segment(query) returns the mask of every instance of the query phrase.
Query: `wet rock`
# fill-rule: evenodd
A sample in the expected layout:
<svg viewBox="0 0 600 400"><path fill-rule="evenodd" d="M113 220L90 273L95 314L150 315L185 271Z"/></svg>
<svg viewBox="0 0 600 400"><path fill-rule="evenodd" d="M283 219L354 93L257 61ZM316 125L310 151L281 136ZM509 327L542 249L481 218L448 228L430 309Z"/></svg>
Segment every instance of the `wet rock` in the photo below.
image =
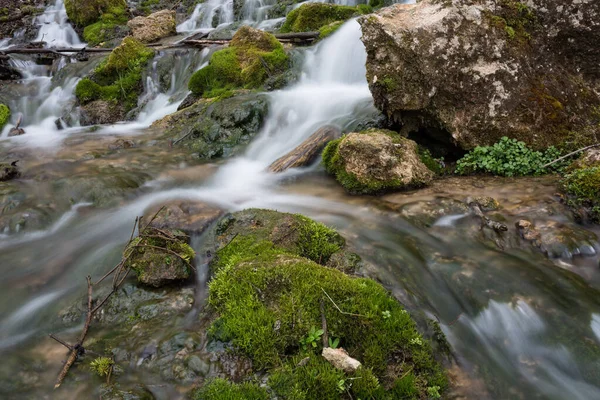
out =
<svg viewBox="0 0 600 400"><path fill-rule="evenodd" d="M119 384L112 384L110 385L103 385L100 391L100 397L104 400L152 400L155 398L148 389L141 386L129 389L123 389L119 388Z"/></svg>
<svg viewBox="0 0 600 400"><path fill-rule="evenodd" d="M145 230L144 235L135 238L124 252L129 255L127 264L137 275L138 281L149 286L158 287L187 280L191 276L193 268L192 264L195 256L193 249L189 246L189 236L180 231L172 229L159 229L150 227Z"/></svg>
<svg viewBox="0 0 600 400"><path fill-rule="evenodd" d="M178 106L177 111L180 111L186 108L191 106L203 97L190 92L184 99L180 105Z"/></svg>
<svg viewBox="0 0 600 400"><path fill-rule="evenodd" d="M600 16L600 2L594 1L564 3L560 0L549 0L486 2L463 0L448 2L425 0L412 4L397 4L359 19L367 52L367 79L377 107L394 120L418 134L424 134L470 149L478 145L491 145L504 136L519 139L536 148L560 144L573 132L582 138L593 138L594 111L600 104L598 86L600 55L596 48L600 37L597 20Z"/></svg>
<svg viewBox="0 0 600 400"><path fill-rule="evenodd" d="M148 221L153 218L150 226L161 229L177 229L182 231L189 235L198 235L205 231L209 226L223 214L223 210L214 206L201 202L185 201L174 201L168 203L155 206L145 212L145 220Z"/></svg>
<svg viewBox="0 0 600 400"><path fill-rule="evenodd" d="M359 361L349 356L347 352L343 348L338 348L334 349L329 347L325 347L322 352L322 356L336 368L342 370L347 373L352 373L356 371L362 365Z"/></svg>
<svg viewBox="0 0 600 400"><path fill-rule="evenodd" d="M525 240L533 243L533 245L537 247L541 246L540 240L541 236L540 232L536 230L532 223L530 221L521 219L515 224L520 236Z"/></svg>
<svg viewBox="0 0 600 400"><path fill-rule="evenodd" d="M26 133L24 129L22 128L14 127L9 130L8 137L20 136Z"/></svg>
<svg viewBox="0 0 600 400"><path fill-rule="evenodd" d="M459 217L468 213L469 209L467 204L458 200L442 197L437 197L433 200L412 202L399 207L393 204L384 203L385 206L394 210L398 210L400 214L409 221L414 224L421 227L430 227L437 223L442 225L451 222L451 220L445 221L441 220L442 217L449 216L455 216Z"/></svg>
<svg viewBox="0 0 600 400"><path fill-rule="evenodd" d="M109 149L111 150L126 149L130 148L135 147L135 143L133 140L127 139L118 139L113 142L113 143L109 145Z"/></svg>
<svg viewBox="0 0 600 400"><path fill-rule="evenodd" d="M323 154L323 161L328 172L336 177L336 178L348 192L355 194L363 194L411 188L423 186L430 182L435 174L424 165L419 158L416 143L390 131L372 129L361 133L350 133L342 138L329 143Z"/></svg>
<svg viewBox="0 0 600 400"><path fill-rule="evenodd" d="M103 100L96 100L80 107L80 122L82 126L101 124L111 124L125 119L123 107L116 102Z"/></svg>
<svg viewBox="0 0 600 400"><path fill-rule="evenodd" d="M319 155L328 142L335 139L340 136L341 132L337 127L326 126L319 129L292 151L273 162L269 167L268 170L275 173L282 172L291 168L297 168L310 165Z"/></svg>
<svg viewBox="0 0 600 400"><path fill-rule="evenodd" d="M574 256L595 256L597 251L596 248L598 240L597 236L592 232L576 226L568 226L552 220L538 221L534 224L527 220L519 220L516 225L520 236L544 253L550 258L559 258L570 259Z"/></svg>
<svg viewBox="0 0 600 400"><path fill-rule="evenodd" d="M171 10L161 10L146 17L138 16L131 20L127 24L132 31L133 37L143 43L149 43L176 33L175 11Z"/></svg>
<svg viewBox="0 0 600 400"><path fill-rule="evenodd" d="M20 171L17 165L18 161L14 161L10 163L0 163L0 182L5 181L11 180L20 177Z"/></svg>
<svg viewBox="0 0 600 400"><path fill-rule="evenodd" d="M0 55L0 80L15 80L22 79L22 74L17 69L10 65L9 61L10 57L6 55Z"/></svg>
<svg viewBox="0 0 600 400"><path fill-rule="evenodd" d="M213 159L232 156L253 138L259 131L268 110L268 104L267 97L263 94L242 92L233 97L218 100L212 99L203 99L184 109L155 122L152 126L165 129L167 136L175 138L174 143L190 149L195 152L200 159Z"/></svg>

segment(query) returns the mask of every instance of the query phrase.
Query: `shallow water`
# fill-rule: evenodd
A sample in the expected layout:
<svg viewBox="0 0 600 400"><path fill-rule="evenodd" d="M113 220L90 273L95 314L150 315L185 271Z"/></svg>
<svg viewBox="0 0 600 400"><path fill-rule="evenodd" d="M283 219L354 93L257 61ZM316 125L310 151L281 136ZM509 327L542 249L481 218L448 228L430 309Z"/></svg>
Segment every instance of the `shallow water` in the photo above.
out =
<svg viewBox="0 0 600 400"><path fill-rule="evenodd" d="M419 320L438 319L453 348L455 361L450 371L454 385L447 398L500 399L600 399L600 311L597 237L592 245L596 254L566 253L552 259L518 238L513 223L524 217L555 227L578 228L556 196L556 177L513 179L483 178L450 178L437 181L426 189L377 197L347 195L318 165L277 175L264 172L267 166L325 124L335 124L345 130L377 117L364 76L364 52L357 23L351 21L329 39L306 51L302 77L296 85L269 94L272 107L263 130L242 156L215 164L200 164L184 150L169 147L158 129L147 128L153 121L173 111L185 95L185 72L174 72L171 88L161 93L150 69L145 92L149 100L136 122L94 130L74 128L61 131L50 129L62 106L49 102L56 109L48 111L43 102L30 111L26 104L14 105L33 120L23 138L5 139L0 143L3 159L19 159L25 174L15 189L26 197L27 210L45 210L47 223L38 229L10 230L0 235L0 351L3 361L0 371L0 393L7 398L89 398L100 382L85 380L73 382L54 392L50 390L66 351L46 336L52 331L73 339L80 327L61 323L58 312L84 296L86 276L100 277L118 261L136 216L152 205L172 199L201 200L230 211L259 207L301 213L337 228L365 261L365 273L383 283ZM474 196L492 196L501 204L493 218L502 218L510 228L503 238L481 229L476 219L464 213L436 213L441 200L461 203ZM144 383L157 399L181 398L186 389L172 380L152 375L134 362L119 379ZM73 184L75 177L90 182L124 174L136 184L125 190L89 198L90 187ZM188 317L175 319L169 329L151 333L147 343L160 342L182 332L195 333L201 324L195 317L203 303L199 299ZM49 71L36 72L30 65L31 75L22 85L32 82L54 97ZM209 54L186 57L180 66L201 67ZM54 99L67 99L74 83L67 79ZM205 279L201 272L194 287L198 300L205 291ZM417 217L433 203L433 219L423 224ZM118 140L132 140L132 147L118 146ZM203 247L204 237L194 239L197 250ZM600 234L599 228L589 228L592 233Z"/></svg>

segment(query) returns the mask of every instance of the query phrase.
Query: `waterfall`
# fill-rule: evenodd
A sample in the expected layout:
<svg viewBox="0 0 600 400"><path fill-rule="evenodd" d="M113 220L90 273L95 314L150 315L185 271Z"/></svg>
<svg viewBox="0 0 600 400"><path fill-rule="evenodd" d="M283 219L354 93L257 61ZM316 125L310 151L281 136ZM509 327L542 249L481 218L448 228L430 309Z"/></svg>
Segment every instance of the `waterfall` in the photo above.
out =
<svg viewBox="0 0 600 400"><path fill-rule="evenodd" d="M205 30L209 30L218 26L232 23L234 19L234 5L233 0L209 0L203 3L197 4L191 16L184 22L177 26L177 32L188 32Z"/></svg>
<svg viewBox="0 0 600 400"><path fill-rule="evenodd" d="M81 42L72 26L68 23L68 19L63 0L56 0L55 4L46 8L45 12L41 15L35 18L34 25L40 26L36 41L43 41L47 43L47 47L83 47Z"/></svg>

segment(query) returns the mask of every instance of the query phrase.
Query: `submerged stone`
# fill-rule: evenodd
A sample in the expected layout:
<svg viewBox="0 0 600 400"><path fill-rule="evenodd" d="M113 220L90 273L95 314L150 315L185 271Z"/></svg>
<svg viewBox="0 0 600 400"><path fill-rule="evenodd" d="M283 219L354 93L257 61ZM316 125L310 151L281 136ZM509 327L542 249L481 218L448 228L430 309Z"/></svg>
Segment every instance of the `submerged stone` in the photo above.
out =
<svg viewBox="0 0 600 400"><path fill-rule="evenodd" d="M201 202L185 201L174 201L155 206L146 211L144 219L148 221L152 220L151 227L162 229L175 229L180 230L189 235L198 235L205 231L211 224L224 213L220 208Z"/></svg>

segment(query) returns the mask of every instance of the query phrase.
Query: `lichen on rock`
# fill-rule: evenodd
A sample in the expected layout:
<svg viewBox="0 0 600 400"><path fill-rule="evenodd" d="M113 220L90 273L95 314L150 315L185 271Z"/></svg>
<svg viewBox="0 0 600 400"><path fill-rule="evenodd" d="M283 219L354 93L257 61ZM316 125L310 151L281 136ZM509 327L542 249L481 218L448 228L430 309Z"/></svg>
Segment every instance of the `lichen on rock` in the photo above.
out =
<svg viewBox="0 0 600 400"><path fill-rule="evenodd" d="M139 16L129 21L127 25L132 31L132 36L139 41L143 43L149 43L176 33L176 14L174 10L162 10L145 17Z"/></svg>
<svg viewBox="0 0 600 400"><path fill-rule="evenodd" d="M365 194L425 186L435 174L424 165L419 156L416 143L390 131L372 129L367 131L349 134L328 144L323 153L323 162L327 171L334 176L347 191L354 194Z"/></svg>
<svg viewBox="0 0 600 400"><path fill-rule="evenodd" d="M600 103L598 85L600 57L594 47L600 39L600 3L592 1L565 4L559 0L538 0L526 2L511 0L484 2L461 0L450 2L426 0L413 4L397 4L359 19L367 52L367 77L376 105L394 121L411 129L413 134L445 139L448 145L457 145L466 150L495 143L504 136L520 140L537 150L561 144L570 136L576 134L588 142L598 122L595 111Z"/></svg>

